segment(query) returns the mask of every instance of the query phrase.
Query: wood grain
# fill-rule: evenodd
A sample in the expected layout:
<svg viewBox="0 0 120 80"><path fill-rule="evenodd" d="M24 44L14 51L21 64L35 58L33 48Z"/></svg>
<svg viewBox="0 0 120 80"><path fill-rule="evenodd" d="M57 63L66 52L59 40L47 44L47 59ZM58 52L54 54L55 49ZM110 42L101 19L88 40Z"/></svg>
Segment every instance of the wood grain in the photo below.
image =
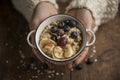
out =
<svg viewBox="0 0 120 80"><path fill-rule="evenodd" d="M117 17L116 15L115 19L111 20L107 23L100 26L99 31L96 33L97 39L95 44L97 52L94 56L94 58L97 58L98 60L99 61L91 65L86 65L84 60L83 62L83 69L78 71L76 70L75 70L72 72L71 72L65 67L59 66L52 70L50 69L47 71L51 71L55 70L56 74L58 72L59 74L64 73L64 75L55 75L54 77L50 78L47 76L51 75L45 70L41 67L43 63L40 63L33 54L31 49L28 45L26 41L26 37L29 31L28 23L27 22L24 18L19 12L15 10L9 0L0 0L0 80L120 80L120 69L119 71L120 65L120 12L118 12ZM34 68L32 70L31 68L26 70L27 69L23 66L30 57L34 58L34 62L32 63L34 66ZM65 10L62 8L59 10L62 12ZM64 8L68 3L64 4L63 5ZM91 48L89 53L91 53L92 49L92 46ZM39 75L37 70L41 70L40 71ZM60 4L62 2L58 2L60 6ZM38 76L37 78L34 77ZM43 72L43 74L40 73Z"/></svg>

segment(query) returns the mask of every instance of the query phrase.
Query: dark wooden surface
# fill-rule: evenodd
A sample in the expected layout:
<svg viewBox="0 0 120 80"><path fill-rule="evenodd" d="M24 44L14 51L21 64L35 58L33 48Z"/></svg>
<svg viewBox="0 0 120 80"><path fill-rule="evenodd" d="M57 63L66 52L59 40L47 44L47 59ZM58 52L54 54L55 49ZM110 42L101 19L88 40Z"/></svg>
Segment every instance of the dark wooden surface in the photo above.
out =
<svg viewBox="0 0 120 80"><path fill-rule="evenodd" d="M120 80L120 34L120 11L115 18L107 23L102 25L97 33L96 32L97 39L95 44L97 52L96 53L94 56L95 60L96 58L99 60L91 65L86 65L84 60L83 62L83 69L78 71L76 70L75 70L72 72L68 69L64 67L56 67L55 69L51 70L44 70L42 67L42 63L39 62L33 54L31 49L28 45L26 41L26 37L29 31L28 23L27 22L21 14L15 10L10 2L6 0L1 0L0 3L0 80ZM33 69L32 66L29 70L29 65L26 69L26 66L25 66L28 61L31 60L31 56L33 58L33 62L31 66L33 65ZM51 78L48 77L51 76L51 71L55 71L54 76ZM92 46L89 52L90 53L92 53ZM64 72L64 75L60 75L63 74ZM59 76L58 74L59 72Z"/></svg>

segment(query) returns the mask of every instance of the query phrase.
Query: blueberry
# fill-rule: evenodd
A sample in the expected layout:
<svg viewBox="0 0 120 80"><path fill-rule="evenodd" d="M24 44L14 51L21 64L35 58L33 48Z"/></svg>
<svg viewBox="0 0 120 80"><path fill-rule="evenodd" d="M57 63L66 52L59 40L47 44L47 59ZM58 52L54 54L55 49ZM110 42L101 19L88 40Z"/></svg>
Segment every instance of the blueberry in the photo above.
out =
<svg viewBox="0 0 120 80"><path fill-rule="evenodd" d="M76 70L80 70L84 67L83 66L82 64L78 64L75 68Z"/></svg>
<svg viewBox="0 0 120 80"><path fill-rule="evenodd" d="M61 22L58 24L59 28L64 28L65 24L64 22Z"/></svg>
<svg viewBox="0 0 120 80"><path fill-rule="evenodd" d="M94 59L92 58L88 58L86 62L88 64L92 64L94 61Z"/></svg>
<svg viewBox="0 0 120 80"><path fill-rule="evenodd" d="M57 41L57 37L54 35L52 35L51 38L53 40L56 42Z"/></svg>
<svg viewBox="0 0 120 80"><path fill-rule="evenodd" d="M52 33L56 33L58 30L57 26L53 25L55 26L51 27L51 29L50 29Z"/></svg>
<svg viewBox="0 0 120 80"><path fill-rule="evenodd" d="M69 25L70 20L64 20L64 23L67 25Z"/></svg>
<svg viewBox="0 0 120 80"><path fill-rule="evenodd" d="M77 32L71 32L71 33L70 37L76 39L77 37Z"/></svg>
<svg viewBox="0 0 120 80"><path fill-rule="evenodd" d="M70 28L69 26L65 26L64 29L65 32L67 32L71 29Z"/></svg>
<svg viewBox="0 0 120 80"><path fill-rule="evenodd" d="M72 28L76 26L77 24L77 22L73 20L70 20L68 25Z"/></svg>

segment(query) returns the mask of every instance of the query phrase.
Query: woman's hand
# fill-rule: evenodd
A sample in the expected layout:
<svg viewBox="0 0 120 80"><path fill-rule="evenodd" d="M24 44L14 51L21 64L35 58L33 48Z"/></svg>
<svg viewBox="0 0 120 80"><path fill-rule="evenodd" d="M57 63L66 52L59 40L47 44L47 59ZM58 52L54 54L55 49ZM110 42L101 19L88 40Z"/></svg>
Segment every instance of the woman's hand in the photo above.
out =
<svg viewBox="0 0 120 80"><path fill-rule="evenodd" d="M40 2L36 7L33 14L30 24L30 29L32 30L37 28L41 21L42 21L46 18L52 15L57 14L58 14L58 13L54 6L52 6L54 5L48 2L43 1L45 2ZM41 62L43 62L47 63L50 68L54 67L50 65L52 64L46 61L46 60L42 58L43 57L38 54L39 52L34 48L32 49L34 53Z"/></svg>
<svg viewBox="0 0 120 80"><path fill-rule="evenodd" d="M36 29L36 28L40 23L42 21L46 18L52 15L57 14L58 14L57 10L53 5L53 4L46 1L45 1L38 3L38 4L35 9L33 13L33 14L30 24L30 28L32 29Z"/></svg>
<svg viewBox="0 0 120 80"><path fill-rule="evenodd" d="M72 9L67 12L67 14L75 17L82 22L82 23L86 29L90 29L93 30L94 24L94 20L91 13L88 9L81 9L77 8L79 9L75 8L77 9ZM74 60L72 64L71 62L68 66L70 69L75 66L79 64L83 61L87 54L89 50L89 47L86 47L75 61ZM89 34L88 41L90 41L92 37L91 34Z"/></svg>

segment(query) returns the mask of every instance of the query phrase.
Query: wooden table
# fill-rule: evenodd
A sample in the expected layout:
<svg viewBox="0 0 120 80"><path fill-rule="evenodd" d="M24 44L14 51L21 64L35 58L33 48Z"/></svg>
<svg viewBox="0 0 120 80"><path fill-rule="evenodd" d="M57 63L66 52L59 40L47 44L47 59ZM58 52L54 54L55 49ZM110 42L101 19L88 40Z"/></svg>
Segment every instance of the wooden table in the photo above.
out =
<svg viewBox="0 0 120 80"><path fill-rule="evenodd" d="M62 66L56 67L57 68L51 70L51 69L46 70L42 68L42 63L39 62L33 54L31 49L28 45L26 41L26 37L29 31L28 23L27 22L21 14L15 10L9 0L1 0L0 3L0 80L120 80L120 34L120 12L118 12L117 16L112 20L105 24L101 25L98 32L96 33L97 39L94 45L96 46L96 53L93 58L99 60L91 65L89 65L85 64L85 61L83 61L83 66L84 66L82 70L77 70L71 71L65 67L60 67ZM92 52L92 50L93 46L92 46L88 54L88 57ZM28 62L31 61L31 64L26 65L27 61Z"/></svg>

